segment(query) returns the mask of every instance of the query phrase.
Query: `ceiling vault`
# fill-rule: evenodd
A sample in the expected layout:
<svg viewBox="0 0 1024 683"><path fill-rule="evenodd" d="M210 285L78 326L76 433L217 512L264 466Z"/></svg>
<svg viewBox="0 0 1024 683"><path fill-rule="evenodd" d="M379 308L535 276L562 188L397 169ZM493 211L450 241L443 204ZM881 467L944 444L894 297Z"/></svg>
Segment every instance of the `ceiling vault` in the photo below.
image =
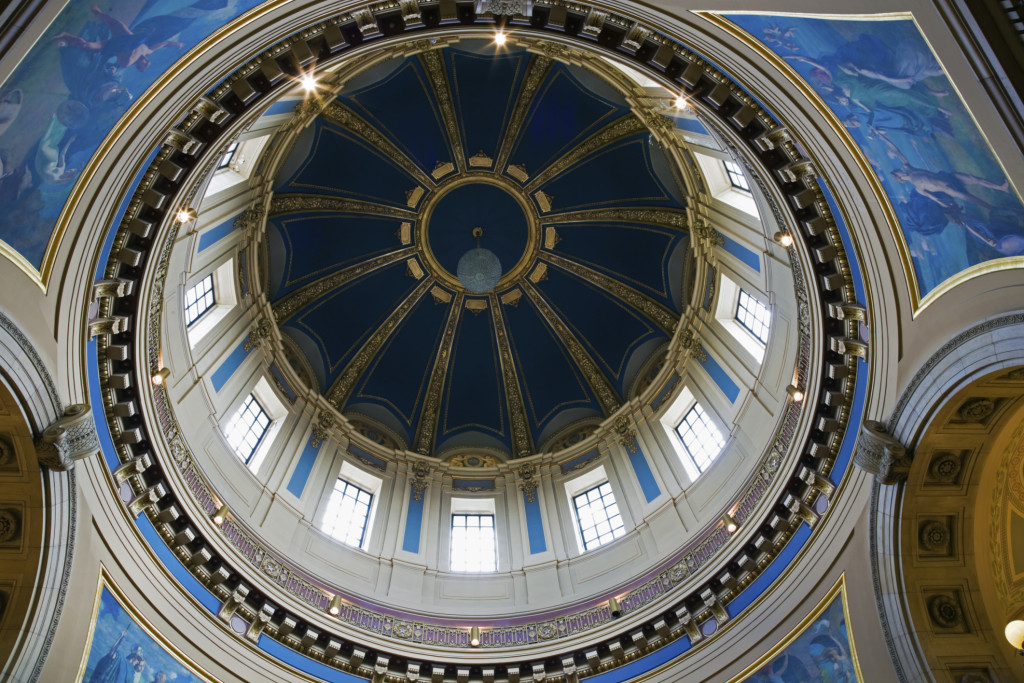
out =
<svg viewBox="0 0 1024 683"><path fill-rule="evenodd" d="M326 395L328 402L340 410L347 401L357 381L364 373L392 333L397 329L402 321L422 297L437 281L432 278L424 278L408 297L396 308L367 341L348 364L328 391Z"/></svg>
<svg viewBox="0 0 1024 683"><path fill-rule="evenodd" d="M544 214L544 224L557 224L579 222L632 222L647 225L655 225L674 229L689 233L687 216L684 210L657 208L641 208L612 207L608 208L591 209L558 213Z"/></svg>
<svg viewBox="0 0 1024 683"><path fill-rule="evenodd" d="M312 194L297 194L286 193L276 195L272 198L268 213L268 217L276 217L296 213L319 212L338 212L362 214L391 217L412 220L416 219L417 213L408 209L385 205L366 201Z"/></svg>
<svg viewBox="0 0 1024 683"><path fill-rule="evenodd" d="M525 292L531 299L547 323L554 331L582 372L586 381L594 392L606 416L610 416L622 403L621 398L606 376L559 315L555 312L544 298L533 286L528 279L524 279L521 284Z"/></svg>
<svg viewBox="0 0 1024 683"><path fill-rule="evenodd" d="M277 325L284 324L290 317L315 300L329 296L332 291L362 276L415 255L416 247L413 246L373 258L325 276L286 295L271 305Z"/></svg>
<svg viewBox="0 0 1024 683"><path fill-rule="evenodd" d="M667 307L635 289L613 278L551 252L540 251L539 258L586 280L600 289L613 295L654 322L671 338L680 317Z"/></svg>
<svg viewBox="0 0 1024 683"><path fill-rule="evenodd" d="M504 135L496 160L494 168L500 173L507 163L513 147L518 138L527 114L539 88L546 78L554 62L549 58L541 56L535 56L529 63L526 74L517 96L515 105Z"/></svg>
<svg viewBox="0 0 1024 683"><path fill-rule="evenodd" d="M535 452L527 418L526 409L518 379L518 375L510 345L498 296L492 292L489 296L489 302L492 313L501 367L501 373L508 409L513 450L516 457L526 457Z"/></svg>
<svg viewBox="0 0 1024 683"><path fill-rule="evenodd" d="M437 353L430 376L428 387L420 417L414 442L416 451L424 455L429 455L433 450L436 439L442 393L451 359L451 349L455 331L459 321L465 294L457 293L451 306L440 346Z"/></svg>
<svg viewBox="0 0 1024 683"><path fill-rule="evenodd" d="M614 121L584 140L578 145L559 158L530 180L525 187L526 193L531 194L545 183L597 150L604 148L618 140L647 130L643 122L634 115L629 114Z"/></svg>
<svg viewBox="0 0 1024 683"><path fill-rule="evenodd" d="M450 86L445 70L444 61L439 50L432 50L420 54L419 57L424 66L434 92L451 148L452 157L451 161L455 163L459 172L466 172L467 164L463 149L455 107Z"/></svg>
<svg viewBox="0 0 1024 683"><path fill-rule="evenodd" d="M423 185L429 188L434 187L435 183L431 177L403 152L386 136L375 127L350 109L334 100L325 108L321 114L325 119L343 128L354 132L362 139L384 154Z"/></svg>

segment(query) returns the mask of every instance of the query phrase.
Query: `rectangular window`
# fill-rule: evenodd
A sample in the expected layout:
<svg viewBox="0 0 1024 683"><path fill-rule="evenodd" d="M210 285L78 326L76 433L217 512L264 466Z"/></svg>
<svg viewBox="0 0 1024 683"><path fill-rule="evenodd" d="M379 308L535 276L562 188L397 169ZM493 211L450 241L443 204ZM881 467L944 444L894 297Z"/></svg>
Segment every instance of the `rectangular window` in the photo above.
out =
<svg viewBox="0 0 1024 683"><path fill-rule="evenodd" d="M746 192L750 192L750 187L746 177L739 165L732 161L723 161L731 186L735 189Z"/></svg>
<svg viewBox="0 0 1024 683"><path fill-rule="evenodd" d="M213 274L211 273L198 283L186 291L185 298L185 314L187 326L190 326L195 322L207 311L215 304L214 288L213 283Z"/></svg>
<svg viewBox="0 0 1024 683"><path fill-rule="evenodd" d="M705 471L724 446L725 441L720 431L700 404L696 403L685 416L676 429L691 460L699 472Z"/></svg>
<svg viewBox="0 0 1024 683"><path fill-rule="evenodd" d="M225 151L219 162L216 170L221 170L229 167L233 160L239 145L238 141L233 141Z"/></svg>
<svg viewBox="0 0 1024 683"><path fill-rule="evenodd" d="M248 465L267 432L270 425L270 418L255 397L251 393L232 418L224 432L229 443L238 456Z"/></svg>
<svg viewBox="0 0 1024 683"><path fill-rule="evenodd" d="M452 514L452 521L450 551L450 569L454 572L493 572L497 570L496 540L493 514Z"/></svg>
<svg viewBox="0 0 1024 683"><path fill-rule="evenodd" d="M750 295L744 290L740 288L735 317L738 322L751 333L761 344L766 345L771 317L768 307Z"/></svg>
<svg viewBox="0 0 1024 683"><path fill-rule="evenodd" d="M328 502L321 529L345 544L355 547L362 547L365 539L366 529L373 498L373 494L339 477L336 482Z"/></svg>
<svg viewBox="0 0 1024 683"><path fill-rule="evenodd" d="M625 534L623 521L611 487L609 482L605 482L573 497L577 521L585 550L593 549L604 545Z"/></svg>

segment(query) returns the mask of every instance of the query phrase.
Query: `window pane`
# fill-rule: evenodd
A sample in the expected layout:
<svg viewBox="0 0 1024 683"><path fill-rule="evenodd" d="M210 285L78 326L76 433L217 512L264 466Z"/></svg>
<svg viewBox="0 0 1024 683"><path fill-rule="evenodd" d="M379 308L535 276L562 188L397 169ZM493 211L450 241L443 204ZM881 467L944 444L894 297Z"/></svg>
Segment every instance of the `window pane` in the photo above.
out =
<svg viewBox="0 0 1024 683"><path fill-rule="evenodd" d="M269 417L254 396L250 394L228 424L225 434L229 443L237 455L248 464L266 433L270 423Z"/></svg>
<svg viewBox="0 0 1024 683"><path fill-rule="evenodd" d="M720 452L725 442L721 433L699 403L693 406L676 429L691 460L699 472L703 472Z"/></svg>
<svg viewBox="0 0 1024 683"><path fill-rule="evenodd" d="M738 164L732 161L723 161L731 186L741 191L750 192L750 187L745 175Z"/></svg>
<svg viewBox="0 0 1024 683"><path fill-rule="evenodd" d="M229 167L233 160L238 148L239 144L236 140L230 144L221 158L216 170L220 170Z"/></svg>
<svg viewBox="0 0 1024 683"><path fill-rule="evenodd" d="M215 302L213 283L213 275L211 274L185 292L185 310L186 324L191 325L213 306Z"/></svg>
<svg viewBox="0 0 1024 683"><path fill-rule="evenodd" d="M450 552L450 570L456 572L496 572L496 541L493 515L485 514L452 514L452 522Z"/></svg>
<svg viewBox="0 0 1024 683"><path fill-rule="evenodd" d="M739 294L735 319L745 328L752 333L761 344L767 344L768 333L771 317L768 307L741 289Z"/></svg>
<svg viewBox="0 0 1024 683"><path fill-rule="evenodd" d="M573 497L573 501L580 532L586 550L599 547L624 534L624 526L609 482L605 482Z"/></svg>
<svg viewBox="0 0 1024 683"><path fill-rule="evenodd" d="M373 495L346 480L338 478L328 502L321 529L336 539L350 546L362 547L365 538L368 516L372 502Z"/></svg>

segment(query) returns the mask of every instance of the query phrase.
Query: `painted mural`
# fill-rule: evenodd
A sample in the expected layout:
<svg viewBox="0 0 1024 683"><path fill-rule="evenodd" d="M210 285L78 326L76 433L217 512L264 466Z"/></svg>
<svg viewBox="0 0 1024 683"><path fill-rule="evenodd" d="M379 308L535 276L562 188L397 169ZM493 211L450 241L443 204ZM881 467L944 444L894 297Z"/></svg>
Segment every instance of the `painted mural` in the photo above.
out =
<svg viewBox="0 0 1024 683"><path fill-rule="evenodd" d="M156 642L125 608L107 585L101 585L88 654L78 680L82 683L191 683L207 680L190 670Z"/></svg>
<svg viewBox="0 0 1024 683"><path fill-rule="evenodd" d="M751 683L854 683L860 680L852 640L847 629L844 589L842 581L814 612L806 623L781 645L777 652L770 653L771 659L765 664L760 664L747 676L739 679Z"/></svg>
<svg viewBox="0 0 1024 683"><path fill-rule="evenodd" d="M995 259L1024 255L1024 207L990 147L914 22L910 18L852 19L735 14L725 16L778 54L809 83L841 121L873 167L897 215L913 266L920 298L967 268Z"/></svg>
<svg viewBox="0 0 1024 683"><path fill-rule="evenodd" d="M22 255L36 270L42 266L48 243L62 209L82 171L107 134L138 97L180 57L222 25L258 4L257 0L103 0L101 6L93 0L71 0L0 88L0 207L0 239Z"/></svg>

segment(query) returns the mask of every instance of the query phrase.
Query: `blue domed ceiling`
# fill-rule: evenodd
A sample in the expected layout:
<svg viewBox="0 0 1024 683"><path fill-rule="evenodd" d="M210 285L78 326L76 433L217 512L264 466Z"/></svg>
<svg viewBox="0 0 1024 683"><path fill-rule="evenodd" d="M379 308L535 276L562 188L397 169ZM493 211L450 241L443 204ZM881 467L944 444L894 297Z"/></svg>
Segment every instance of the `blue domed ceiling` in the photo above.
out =
<svg viewBox="0 0 1024 683"><path fill-rule="evenodd" d="M689 242L685 217L686 198L665 154L619 92L591 72L521 50L496 47L484 41L465 41L373 67L346 83L342 91L298 137L277 174L267 225L269 276L266 291L285 342L304 357L320 392L345 415L387 426L409 449L433 455L468 446L515 457L532 454L544 443L577 423L607 418L624 401L640 369L671 338L683 304L683 266ZM493 289L479 294L459 280L459 260L478 246L498 258L500 277Z"/></svg>

